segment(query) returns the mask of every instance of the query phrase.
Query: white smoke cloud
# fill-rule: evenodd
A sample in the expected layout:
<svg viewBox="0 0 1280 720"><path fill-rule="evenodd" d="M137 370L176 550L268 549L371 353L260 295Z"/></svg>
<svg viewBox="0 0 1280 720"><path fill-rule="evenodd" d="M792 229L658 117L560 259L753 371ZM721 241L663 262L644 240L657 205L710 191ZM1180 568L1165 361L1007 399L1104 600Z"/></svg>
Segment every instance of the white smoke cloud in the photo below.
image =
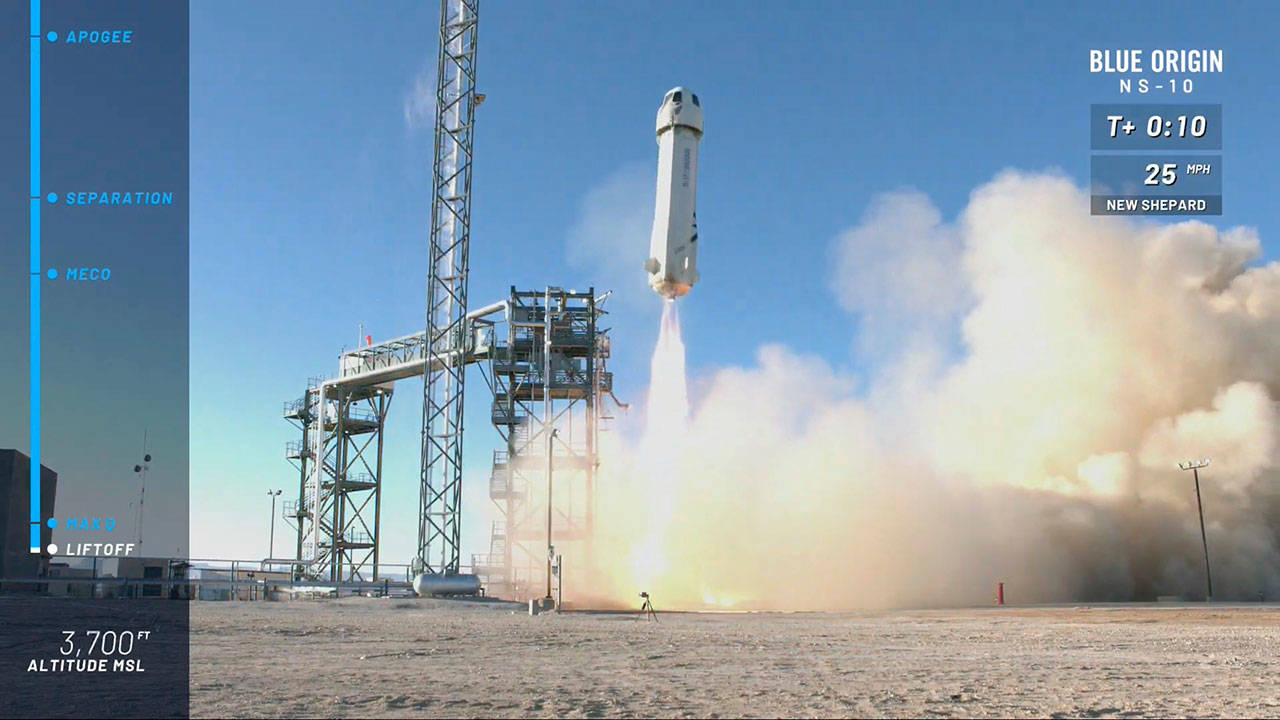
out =
<svg viewBox="0 0 1280 720"><path fill-rule="evenodd" d="M1280 466L1280 457L1277 453L1277 440L1280 436L1280 408L1269 396L1266 388L1259 383L1239 382L1222 389L1217 393L1210 408L1192 410L1172 418L1162 418L1153 423L1141 447L1139 457L1144 467L1155 469L1167 469L1177 462L1205 457L1214 458L1212 474L1219 486L1237 491L1247 491L1249 486L1270 469Z"/></svg>
<svg viewBox="0 0 1280 720"><path fill-rule="evenodd" d="M967 301L967 286L960 272L962 245L956 228L943 222L940 212L918 191L905 191L876 197L863 216L861 224L838 235L832 249L835 270L829 284L841 307L863 319L859 340L860 350L871 355L904 348L916 351L942 351L941 344L951 341L949 329Z"/></svg>
<svg viewBox="0 0 1280 720"><path fill-rule="evenodd" d="M434 128L435 118L436 66L434 62L427 62L413 80L411 85L405 92L402 99L403 113L406 128L412 131L427 128Z"/></svg>
<svg viewBox="0 0 1280 720"><path fill-rule="evenodd" d="M570 231L567 244L570 264L592 270L592 281L598 286L614 290L612 307L620 306L628 310L652 307L652 292L648 287L643 265L647 252L653 219L653 198L655 181L652 169L639 162L623 166L608 176L584 197L579 206L578 221Z"/></svg>
<svg viewBox="0 0 1280 720"><path fill-rule="evenodd" d="M612 447L601 470L597 589L621 602L645 588L667 607L723 606L790 609L941 605L989 602L996 580L1018 601L1122 600L1202 593L1202 565L1194 494L1175 462L1208 455L1214 464L1201 474L1217 597L1280 596L1280 456L1280 263L1261 264L1257 234L1243 227L1223 232L1201 222L1161 223L1089 216L1087 195L1061 175L1006 172L975 191L957 221L948 223L922 195L911 192L877 198L859 226L836 237L834 292L871 333L906 327L907 351L877 373L864 393L823 358L802 356L780 346L761 347L753 366L721 369L704 381L708 392L693 408L682 463L660 484L673 493L662 558L650 558L644 588L634 574L633 541L648 529L642 499L653 479L634 441ZM958 356L914 348L912 333L954 333L963 342Z"/></svg>

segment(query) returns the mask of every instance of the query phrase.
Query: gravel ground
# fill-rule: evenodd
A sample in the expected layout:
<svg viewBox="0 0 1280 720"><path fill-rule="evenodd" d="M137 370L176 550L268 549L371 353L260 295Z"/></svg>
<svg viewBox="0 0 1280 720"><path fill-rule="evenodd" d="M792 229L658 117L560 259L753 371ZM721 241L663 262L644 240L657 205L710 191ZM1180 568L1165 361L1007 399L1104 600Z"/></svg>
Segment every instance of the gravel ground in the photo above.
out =
<svg viewBox="0 0 1280 720"><path fill-rule="evenodd" d="M903 716L974 717L1006 716L1069 717L1191 716L1274 717L1280 715L1280 607L1265 605L1122 605L854 613L661 614L657 624L629 614L571 613L530 616L510 604L436 600L351 598L338 601L195 603L192 608L191 675L193 717L419 717L566 716L570 717Z"/></svg>

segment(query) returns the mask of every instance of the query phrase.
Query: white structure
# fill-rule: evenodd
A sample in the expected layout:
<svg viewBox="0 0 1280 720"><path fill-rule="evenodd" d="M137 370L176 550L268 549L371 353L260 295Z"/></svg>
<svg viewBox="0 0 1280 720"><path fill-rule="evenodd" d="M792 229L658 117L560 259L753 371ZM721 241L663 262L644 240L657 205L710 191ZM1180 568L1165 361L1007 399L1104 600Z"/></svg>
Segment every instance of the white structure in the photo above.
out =
<svg viewBox="0 0 1280 720"><path fill-rule="evenodd" d="M702 111L698 96L685 88L677 87L667 93L657 114L656 129L659 150L655 210L649 257L645 264L651 287L662 296L672 298L686 295L699 278L696 266L697 246L696 197L698 145L703 133Z"/></svg>

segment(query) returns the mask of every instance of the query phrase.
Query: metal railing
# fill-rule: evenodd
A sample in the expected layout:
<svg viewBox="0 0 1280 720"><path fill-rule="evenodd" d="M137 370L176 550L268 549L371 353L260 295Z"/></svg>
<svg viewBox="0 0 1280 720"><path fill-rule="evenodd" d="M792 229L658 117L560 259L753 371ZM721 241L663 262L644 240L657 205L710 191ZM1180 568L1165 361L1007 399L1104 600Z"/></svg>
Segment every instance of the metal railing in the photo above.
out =
<svg viewBox="0 0 1280 720"><path fill-rule="evenodd" d="M301 415L303 410L307 409L306 397L290 400L283 403L283 415L287 417L297 415Z"/></svg>
<svg viewBox="0 0 1280 720"><path fill-rule="evenodd" d="M286 442L285 452L286 458L292 459L296 459L304 457L309 457L311 454L310 448L300 440L292 440Z"/></svg>
<svg viewBox="0 0 1280 720"><path fill-rule="evenodd" d="M347 490L357 490L370 489L377 484L373 476L366 473L361 473L346 477L343 481L343 484ZM364 486L358 488L351 486Z"/></svg>
<svg viewBox="0 0 1280 720"><path fill-rule="evenodd" d="M372 546L373 540L369 533L362 531L348 530L339 541L342 544L350 546Z"/></svg>

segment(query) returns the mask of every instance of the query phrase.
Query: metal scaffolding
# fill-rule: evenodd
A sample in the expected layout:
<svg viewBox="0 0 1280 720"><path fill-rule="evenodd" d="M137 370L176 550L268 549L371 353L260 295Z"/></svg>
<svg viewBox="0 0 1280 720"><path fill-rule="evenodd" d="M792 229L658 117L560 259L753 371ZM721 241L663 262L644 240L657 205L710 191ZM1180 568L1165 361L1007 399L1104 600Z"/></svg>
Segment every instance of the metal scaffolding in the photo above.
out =
<svg viewBox="0 0 1280 720"><path fill-rule="evenodd" d="M392 394L391 385L374 384L336 385L313 379L300 398L285 404L284 417L300 429L302 439L286 444L286 457L300 470L298 499L284 502L283 515L294 523L297 530L297 560L307 560L308 576L338 582L377 581L384 425Z"/></svg>
<svg viewBox="0 0 1280 720"><path fill-rule="evenodd" d="M550 596L552 583L563 584L557 556L569 558L571 566L585 567L589 539L593 531L599 434L607 418L603 397L612 391L612 375L605 369L610 347L607 328L601 327L604 297L552 287L542 291L511 291L505 341L495 341L484 375L493 393L491 419L506 445L494 453L489 482L490 496L502 517L492 524L489 553L472 555L472 564L491 594L514 599Z"/></svg>

